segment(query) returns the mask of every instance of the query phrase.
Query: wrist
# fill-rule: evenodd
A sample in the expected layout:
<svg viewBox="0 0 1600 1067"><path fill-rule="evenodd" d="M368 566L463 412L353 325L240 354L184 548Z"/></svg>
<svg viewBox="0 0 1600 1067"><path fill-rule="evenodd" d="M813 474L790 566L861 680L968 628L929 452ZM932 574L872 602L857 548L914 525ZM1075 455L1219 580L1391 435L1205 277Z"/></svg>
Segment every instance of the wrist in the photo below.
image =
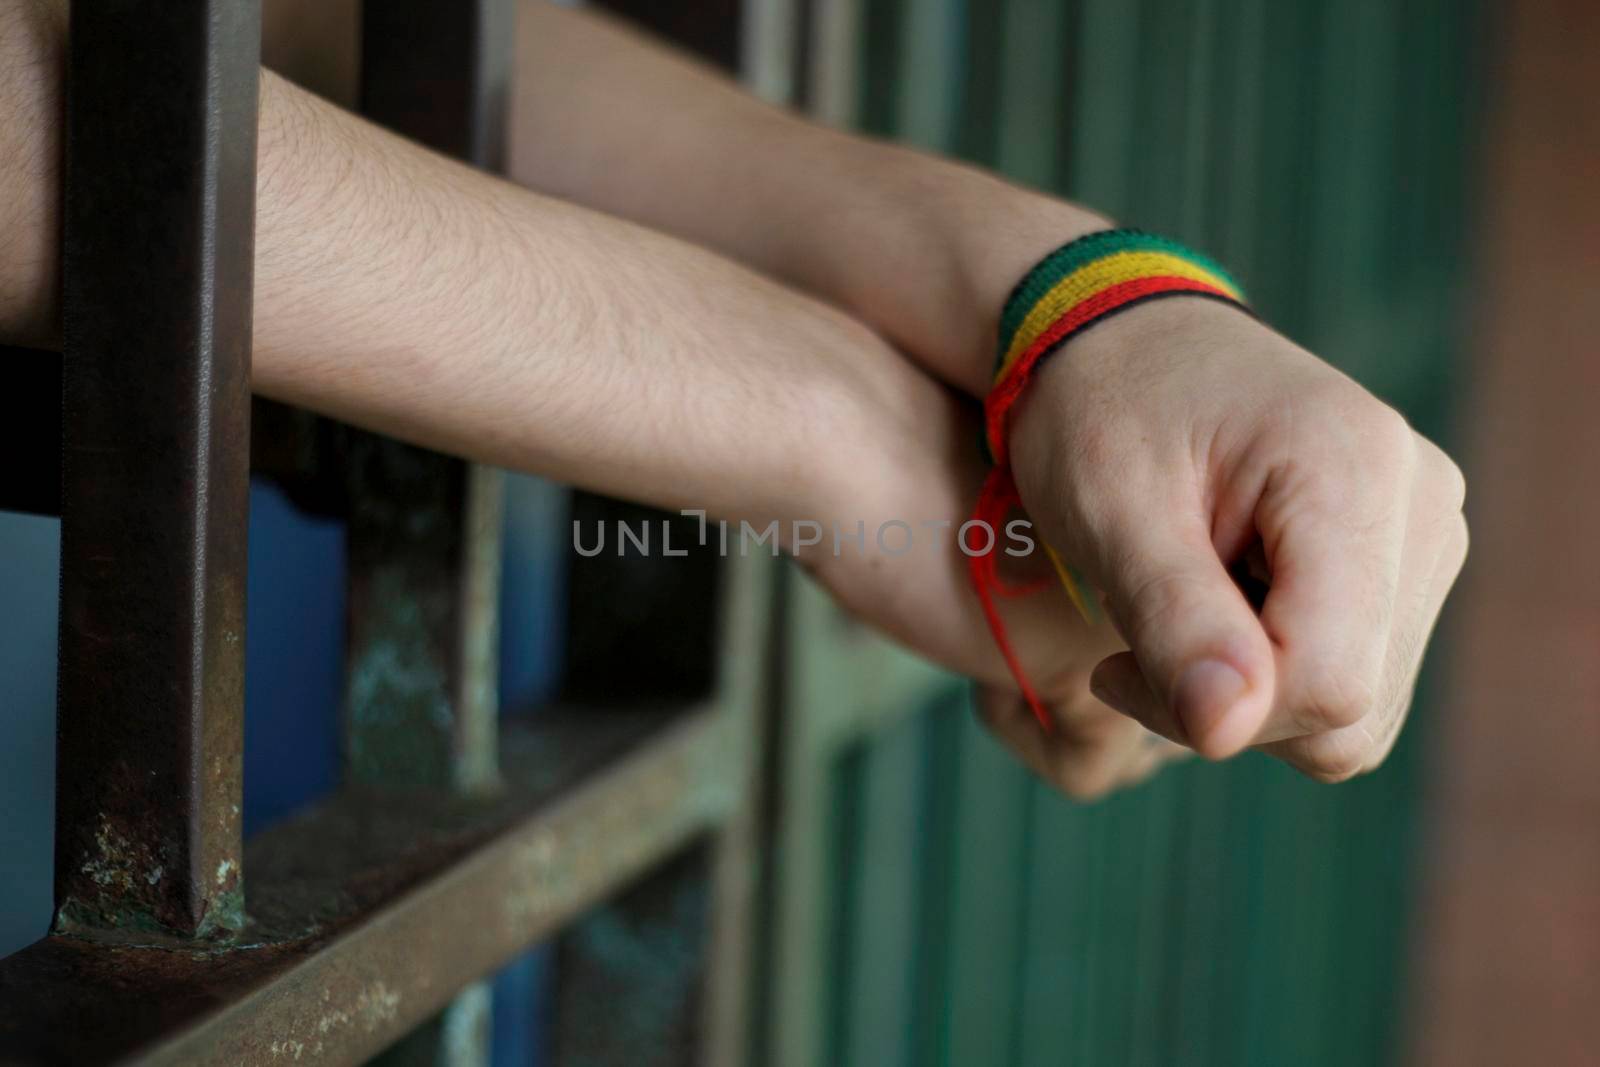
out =
<svg viewBox="0 0 1600 1067"><path fill-rule="evenodd" d="M959 273L962 298L953 308L961 318L960 331L967 339L963 355L971 380L967 390L981 399L992 389L997 340L1002 310L1015 287L1030 269L1053 250L1084 235L1111 227L1110 220L1073 204L1012 185L984 172L969 172L970 181L951 191L953 203L944 211L949 268Z"/></svg>
<svg viewBox="0 0 1600 1067"><path fill-rule="evenodd" d="M1110 226L1106 219L1075 205L1007 182L990 172L902 146L826 132L834 140L829 170L841 180L834 187L846 190L849 200L809 215L838 220L838 226L813 230L805 265L792 272L796 280L831 299L873 327L934 374L971 395L982 397L988 388L1000 310L1016 281L1050 250L1081 235Z"/></svg>
<svg viewBox="0 0 1600 1067"><path fill-rule="evenodd" d="M960 386L979 398L990 388L998 323L1006 299L1020 278L1053 248L1111 224L1106 219L1077 206L1010 183L989 172L956 163L918 158L931 170L930 183L937 182L928 195L909 201L916 214L908 223L938 237L935 272L949 278L944 287L950 296L939 309L929 308L932 318L942 311L949 318L942 333L959 345Z"/></svg>

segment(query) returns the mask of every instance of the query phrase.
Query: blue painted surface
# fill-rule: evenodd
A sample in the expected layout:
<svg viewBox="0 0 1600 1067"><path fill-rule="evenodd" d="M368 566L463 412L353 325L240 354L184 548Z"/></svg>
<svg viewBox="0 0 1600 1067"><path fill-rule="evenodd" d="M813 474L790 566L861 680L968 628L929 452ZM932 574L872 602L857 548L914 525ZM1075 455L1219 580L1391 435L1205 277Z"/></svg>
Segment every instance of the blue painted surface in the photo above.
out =
<svg viewBox="0 0 1600 1067"><path fill-rule="evenodd" d="M522 712L553 696L564 651L562 625L567 553L566 526L569 490L531 476L507 474L505 530L505 558L501 602L502 647L500 681L502 707L511 714Z"/></svg>
<svg viewBox="0 0 1600 1067"><path fill-rule="evenodd" d="M493 994L491 1062L494 1067L535 1067L545 1061L543 1037L548 1031L552 1003L553 947L541 946L528 952L508 966L494 978Z"/></svg>
<svg viewBox="0 0 1600 1067"><path fill-rule="evenodd" d="M345 595L344 531L342 523L308 516L293 507L273 485L258 480L252 485L248 601L243 830L247 836L330 791L337 784L339 733L338 711L342 687Z"/></svg>
<svg viewBox="0 0 1600 1067"><path fill-rule="evenodd" d="M44 935L51 918L52 881L56 635L59 578L59 521L0 512L0 955L9 954Z"/></svg>
<svg viewBox="0 0 1600 1067"><path fill-rule="evenodd" d="M501 664L500 683L502 708L512 714L533 708L551 696L558 679L562 646L562 606L564 602L566 490L538 479L520 475L507 475L504 569L501 602ZM494 981L492 1060L494 1067L528 1067L543 1062L542 1035L548 1032L553 949L540 945L509 965Z"/></svg>

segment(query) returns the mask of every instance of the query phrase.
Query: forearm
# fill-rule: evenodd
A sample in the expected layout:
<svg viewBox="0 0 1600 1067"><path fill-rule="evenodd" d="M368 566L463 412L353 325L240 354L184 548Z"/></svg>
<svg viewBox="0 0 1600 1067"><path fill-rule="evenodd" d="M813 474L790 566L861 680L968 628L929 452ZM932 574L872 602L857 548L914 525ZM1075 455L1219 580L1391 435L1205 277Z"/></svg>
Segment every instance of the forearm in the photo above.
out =
<svg viewBox="0 0 1600 1067"><path fill-rule="evenodd" d="M721 518L780 523L780 537L843 603L905 642L948 666L992 680L1005 678L952 539L983 478L969 407L848 315L697 247L512 185L423 151L269 76L264 82L256 293L256 388L263 393L444 450L666 507L703 509ZM1064 601L1038 601L1023 611L1030 654L1056 668L1063 651L1085 636ZM919 551L898 555L876 549L878 532L889 522L917 532ZM809 547L791 535L800 521L814 523ZM834 539L859 529L862 542L840 549Z"/></svg>
<svg viewBox="0 0 1600 1067"><path fill-rule="evenodd" d="M895 410L925 402L932 388L870 332L841 314L691 245L511 185L419 149L269 76L264 83L258 247L255 384L260 392L446 450L670 507L699 507L734 517L793 517L832 493L830 482L877 445L879 428L895 426Z"/></svg>
<svg viewBox="0 0 1600 1067"><path fill-rule="evenodd" d="M429 446L670 507L700 507L734 518L809 517L835 498L838 477L856 478L897 447L882 444L915 420L895 413L925 402L936 390L867 329L846 316L695 247L522 189L424 151L268 75L263 75L259 156L254 381L256 391ZM58 50L38 42L29 54L40 74L22 86L13 73L0 81L0 140L8 179L1 203L8 252L0 262L0 340L49 345L54 332L60 112ZM41 43L53 32L48 20L39 23Z"/></svg>
<svg viewBox="0 0 1600 1067"><path fill-rule="evenodd" d="M599 16L527 0L519 21L517 70L512 107L512 174L519 182L702 242L835 303L869 324L944 379L977 395L986 390L996 318L1010 286L1040 256L1065 240L1104 225L1102 218L1072 205L1019 188L974 168L822 127L756 100L716 73Z"/></svg>

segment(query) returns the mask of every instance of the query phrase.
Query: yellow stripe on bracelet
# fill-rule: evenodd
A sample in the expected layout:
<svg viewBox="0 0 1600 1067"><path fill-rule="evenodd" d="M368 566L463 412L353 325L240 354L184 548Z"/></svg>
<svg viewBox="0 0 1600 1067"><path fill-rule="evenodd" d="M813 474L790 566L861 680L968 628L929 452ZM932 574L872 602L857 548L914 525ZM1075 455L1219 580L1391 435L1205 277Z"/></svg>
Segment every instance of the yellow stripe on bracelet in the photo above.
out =
<svg viewBox="0 0 1600 1067"><path fill-rule="evenodd" d="M1034 305L1018 328L995 375L995 382L1003 380L1010 372L1018 357L1069 308L1112 286L1135 279L1158 276L1185 278L1211 285L1242 301L1242 293L1231 280L1178 255L1156 251L1124 251L1093 260L1059 280Z"/></svg>

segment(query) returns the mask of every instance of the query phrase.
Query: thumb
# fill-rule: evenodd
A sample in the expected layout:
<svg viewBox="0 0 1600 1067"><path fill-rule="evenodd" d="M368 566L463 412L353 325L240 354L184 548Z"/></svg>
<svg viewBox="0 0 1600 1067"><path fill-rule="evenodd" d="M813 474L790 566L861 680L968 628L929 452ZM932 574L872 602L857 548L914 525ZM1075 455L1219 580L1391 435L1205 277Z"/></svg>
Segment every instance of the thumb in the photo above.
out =
<svg viewBox="0 0 1600 1067"><path fill-rule="evenodd" d="M1210 759L1226 758L1246 747L1263 728L1271 708L1275 678L1271 644L1253 610L1228 573L1201 524L1150 526L1147 522L1108 534L1114 564L1096 568L1107 611L1132 650L1101 661L1090 682L1100 699L1162 735L1187 744Z"/></svg>

